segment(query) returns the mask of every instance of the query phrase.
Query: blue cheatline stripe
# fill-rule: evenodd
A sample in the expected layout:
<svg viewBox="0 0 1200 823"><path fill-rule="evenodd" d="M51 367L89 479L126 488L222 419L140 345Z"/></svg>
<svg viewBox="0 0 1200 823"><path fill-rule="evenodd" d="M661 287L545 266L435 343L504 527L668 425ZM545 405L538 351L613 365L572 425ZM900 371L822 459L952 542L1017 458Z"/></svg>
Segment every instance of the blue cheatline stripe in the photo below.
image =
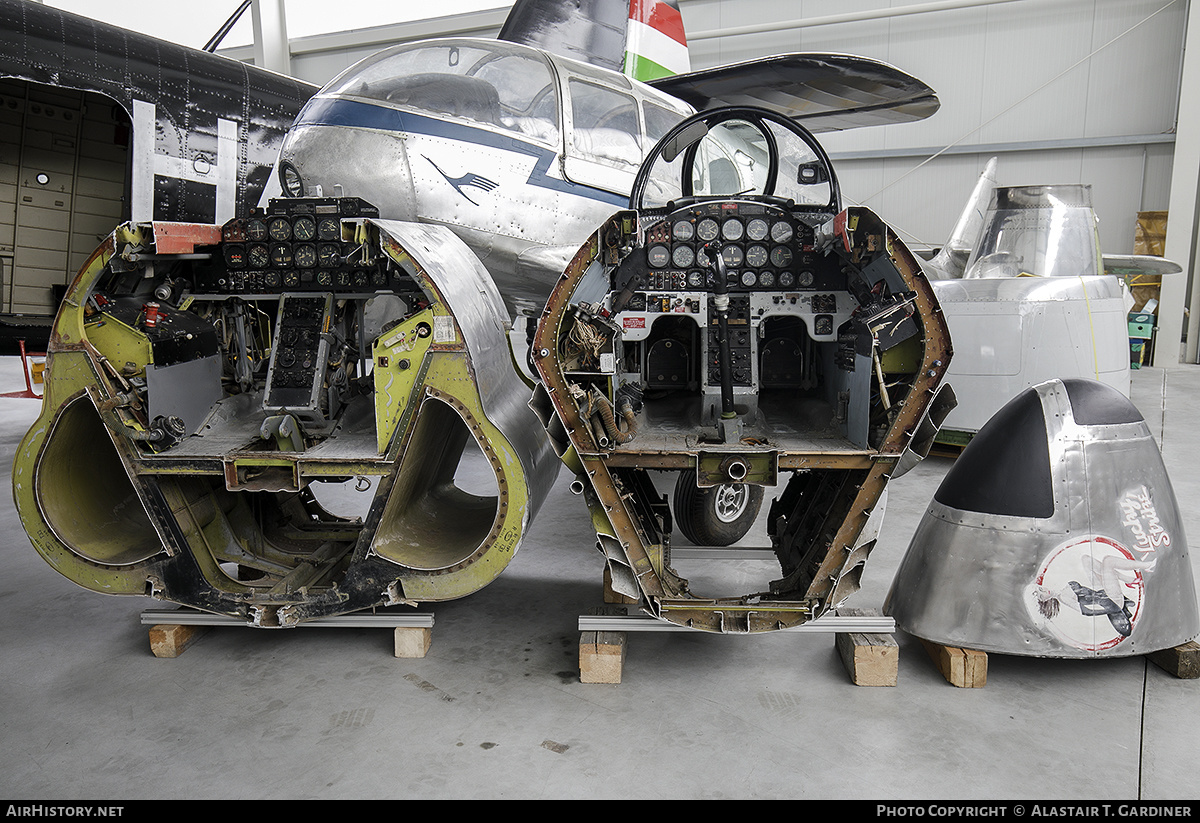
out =
<svg viewBox="0 0 1200 823"><path fill-rule="evenodd" d="M628 204L628 196L552 177L547 174L557 155L550 149L507 135L450 121L359 101L334 98L313 98L306 105L296 120L296 125L321 125L371 129L419 134L499 149L534 157L536 162L527 181L529 185L623 207Z"/></svg>

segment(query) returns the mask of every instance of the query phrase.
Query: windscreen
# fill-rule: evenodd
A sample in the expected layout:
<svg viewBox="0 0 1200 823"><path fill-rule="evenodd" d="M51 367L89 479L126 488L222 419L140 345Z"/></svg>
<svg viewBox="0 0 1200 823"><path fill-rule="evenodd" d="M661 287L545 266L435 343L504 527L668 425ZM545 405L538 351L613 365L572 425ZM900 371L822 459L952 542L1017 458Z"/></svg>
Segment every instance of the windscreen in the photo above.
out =
<svg viewBox="0 0 1200 823"><path fill-rule="evenodd" d="M1090 201L1090 186L1062 186L1014 187L997 189L985 218L983 231L968 263L964 277L972 279L1029 276L1055 277L1064 276L1093 276L1101 273L1095 217Z"/></svg>
<svg viewBox="0 0 1200 823"><path fill-rule="evenodd" d="M549 143L558 143L560 123L555 80L549 65L537 52L505 44L482 44L478 42L441 41L390 49L360 62L339 76L322 91L322 96L357 97L442 116L448 116L517 133Z"/></svg>

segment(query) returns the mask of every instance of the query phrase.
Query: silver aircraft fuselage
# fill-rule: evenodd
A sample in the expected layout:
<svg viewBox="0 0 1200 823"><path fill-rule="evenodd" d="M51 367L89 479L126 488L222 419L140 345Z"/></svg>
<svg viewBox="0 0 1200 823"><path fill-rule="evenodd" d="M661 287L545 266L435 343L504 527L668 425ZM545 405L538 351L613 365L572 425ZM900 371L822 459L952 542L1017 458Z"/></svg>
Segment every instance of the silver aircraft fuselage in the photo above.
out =
<svg viewBox="0 0 1200 823"><path fill-rule="evenodd" d="M692 112L687 104L623 75L524 46L494 40L454 39L424 41L388 49L353 66L322 89L303 109L281 148L279 178L285 195L355 196L376 204L383 218L446 225L469 245L495 279L511 312L539 312L549 288L579 245L607 216L627 205L630 188L645 152L668 128Z"/></svg>

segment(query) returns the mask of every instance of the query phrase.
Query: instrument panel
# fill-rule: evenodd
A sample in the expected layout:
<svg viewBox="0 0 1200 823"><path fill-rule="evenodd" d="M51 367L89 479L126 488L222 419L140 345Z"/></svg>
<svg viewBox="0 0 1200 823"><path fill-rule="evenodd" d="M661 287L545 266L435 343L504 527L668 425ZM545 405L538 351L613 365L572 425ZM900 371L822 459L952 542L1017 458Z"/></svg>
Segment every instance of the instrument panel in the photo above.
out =
<svg viewBox="0 0 1200 823"><path fill-rule="evenodd" d="M357 198L285 198L271 201L267 209L255 209L248 217L231 219L222 228L222 241L215 263L196 285L201 292L275 294L284 291L358 291L396 287L404 272L388 270L369 257L363 244L355 240L352 224L344 225L344 220L379 216L376 208Z"/></svg>
<svg viewBox="0 0 1200 823"><path fill-rule="evenodd" d="M711 254L719 254L726 270L727 290L732 291L844 289L845 285L836 257L822 255L814 250L814 229L783 209L765 204L726 201L693 205L677 210L648 229L645 238L646 259L648 272L646 287L651 289L696 291L710 287L715 276Z"/></svg>

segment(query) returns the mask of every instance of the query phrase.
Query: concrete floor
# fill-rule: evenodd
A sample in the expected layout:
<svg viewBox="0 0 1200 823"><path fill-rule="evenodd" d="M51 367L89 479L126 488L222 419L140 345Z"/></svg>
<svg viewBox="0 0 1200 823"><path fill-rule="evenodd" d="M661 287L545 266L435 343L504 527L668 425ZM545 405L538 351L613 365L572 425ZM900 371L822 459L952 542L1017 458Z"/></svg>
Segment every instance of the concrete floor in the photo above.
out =
<svg viewBox="0 0 1200 823"><path fill-rule="evenodd" d="M1072 661L990 655L986 688L961 690L946 683L916 640L901 633L897 687L852 686L828 634L733 637L694 633L632 634L620 685L579 682L577 618L601 603L601 561L583 502L569 493L565 472L514 561L498 581L469 598L437 606L432 648L422 659L396 659L390 630L310 628L278 631L217 627L175 660L152 657L140 612L161 602L93 594L61 578L29 546L8 494L0 505L0 526L6 535L0 583L0 797L12 799L500 798L1177 799L1196 798L1200 760L1200 681L1178 679L1142 658ZM1157 433L1191 535L1198 535L1200 366L1134 371L1134 400ZM933 457L890 485L885 529L850 607L879 608L921 515L951 461ZM7 466L40 404L36 400L0 399L0 458ZM3 391L22 387L12 358L3 359Z"/></svg>

